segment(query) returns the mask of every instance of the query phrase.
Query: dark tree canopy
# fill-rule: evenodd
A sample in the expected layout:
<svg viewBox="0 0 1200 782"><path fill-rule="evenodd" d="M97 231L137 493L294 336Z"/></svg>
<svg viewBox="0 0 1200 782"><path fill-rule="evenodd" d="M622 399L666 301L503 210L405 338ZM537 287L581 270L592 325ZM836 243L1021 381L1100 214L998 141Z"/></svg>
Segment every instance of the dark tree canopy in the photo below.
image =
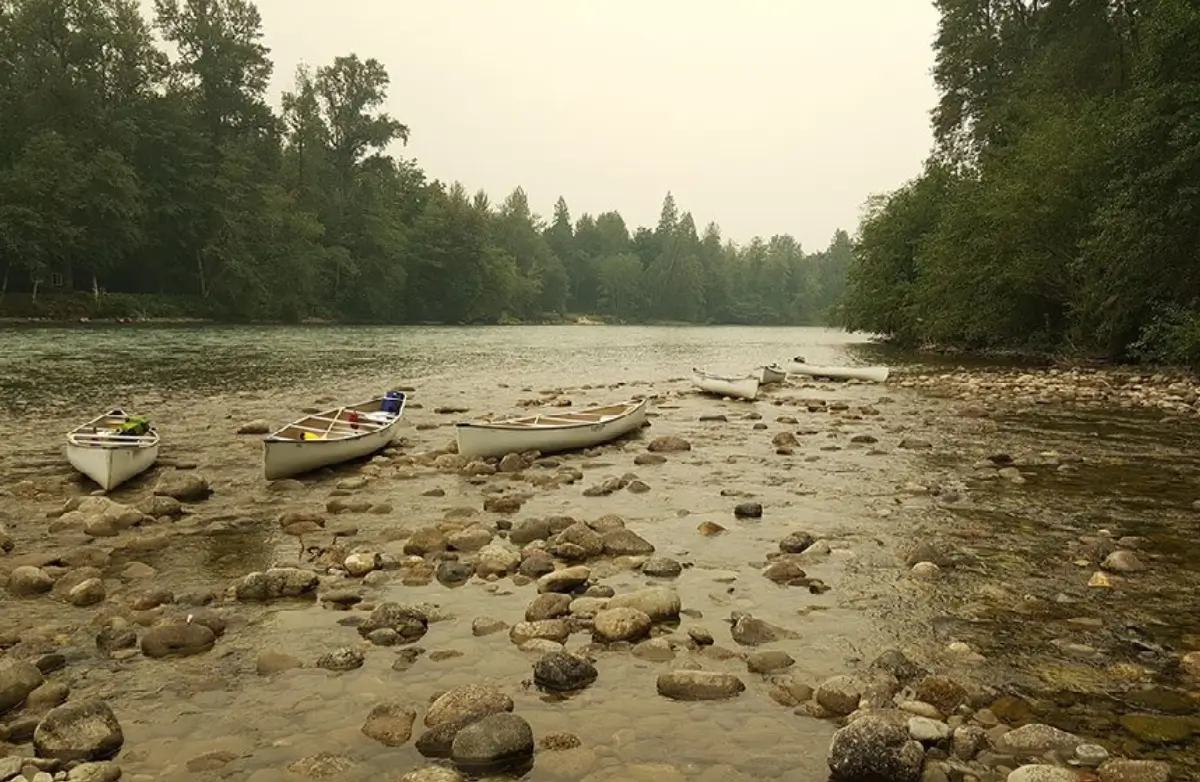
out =
<svg viewBox="0 0 1200 782"><path fill-rule="evenodd" d="M520 187L500 202L433 179L397 153L409 139L410 127L384 112L390 76L379 61L350 54L318 68L301 67L277 114L265 97L273 68L257 8L248 0L155 0L153 22L144 19L135 0L0 0L0 270L0 314L52 315L55 301L83 307L87 314L209 317L224 320L483 323L559 320L567 313L596 315L618 320L794 324L820 322L832 316L849 266L849 240L839 231L827 251L807 255L789 235L754 241L742 248L723 240L715 223L701 230L668 192L657 227L632 229L617 211L575 215L560 196L548 221L535 214ZM155 47L153 30L171 44L172 57Z"/></svg>
<svg viewBox="0 0 1200 782"><path fill-rule="evenodd" d="M910 344L933 343L976 349L1048 350L1171 363L1200 362L1200 95L1200 7L1192 0L936 0L942 15L936 44L935 78L942 96L934 112L935 147L922 175L892 194L872 201L859 231L843 314L848 327L885 334Z"/></svg>

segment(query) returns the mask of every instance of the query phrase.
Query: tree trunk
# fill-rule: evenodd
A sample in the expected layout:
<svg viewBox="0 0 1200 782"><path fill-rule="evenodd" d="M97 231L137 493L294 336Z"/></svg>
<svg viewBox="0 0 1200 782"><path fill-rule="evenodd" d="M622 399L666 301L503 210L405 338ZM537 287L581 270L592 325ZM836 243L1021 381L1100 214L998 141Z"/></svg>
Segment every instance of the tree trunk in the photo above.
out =
<svg viewBox="0 0 1200 782"><path fill-rule="evenodd" d="M92 278L92 290L94 302L98 305L100 298L100 291L96 274L93 271Z"/></svg>
<svg viewBox="0 0 1200 782"><path fill-rule="evenodd" d="M207 299L208 297L208 293L205 274L205 269L202 251L197 251L197 256L196 256L199 279L199 287L202 298Z"/></svg>

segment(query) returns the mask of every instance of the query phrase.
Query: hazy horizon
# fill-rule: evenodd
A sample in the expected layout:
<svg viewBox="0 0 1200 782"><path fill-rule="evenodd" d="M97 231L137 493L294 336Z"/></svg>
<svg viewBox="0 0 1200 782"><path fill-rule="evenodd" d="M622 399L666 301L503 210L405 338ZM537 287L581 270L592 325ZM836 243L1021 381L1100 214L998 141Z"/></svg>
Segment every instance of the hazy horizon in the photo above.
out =
<svg viewBox="0 0 1200 782"><path fill-rule="evenodd" d="M379 59L392 77L386 111L411 129L409 145L391 151L417 161L430 177L486 191L496 204L517 186L524 187L534 211L549 219L558 196L565 196L573 216L618 209L631 226L656 224L664 194L672 191L681 211L691 211L699 228L714 220L735 241L790 232L811 252L823 248L838 228L854 233L864 201L917 175L930 146L929 111L937 98L930 73L937 13L927 0L847 0L839 4L802 7L758 0L733 5L709 0L657 0L652 4L620 0L585 0L554 4L532 0L448 0L442 3L372 0L337 5L317 0L257 0L274 69L268 99L278 107L280 93L291 88L298 64L319 67L346 53Z"/></svg>

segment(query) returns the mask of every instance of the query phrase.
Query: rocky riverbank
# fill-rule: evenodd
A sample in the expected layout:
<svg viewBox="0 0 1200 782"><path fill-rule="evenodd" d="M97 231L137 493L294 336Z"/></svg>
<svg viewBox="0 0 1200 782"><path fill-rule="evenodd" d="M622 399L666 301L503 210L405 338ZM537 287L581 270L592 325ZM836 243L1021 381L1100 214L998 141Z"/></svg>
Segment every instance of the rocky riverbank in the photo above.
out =
<svg viewBox="0 0 1200 782"><path fill-rule="evenodd" d="M1179 370L1146 372L1133 368L1086 368L1033 370L1014 368L992 367L988 368L935 369L903 373L895 378L895 385L989 406L999 405L1007 409L1053 406L1069 406L1108 410L1136 410L1157 411L1167 415L1191 416L1200 413L1200 380L1192 373Z"/></svg>
<svg viewBox="0 0 1200 782"><path fill-rule="evenodd" d="M1149 782L1170 778L1172 767L1141 747L1048 724L1006 682L998 650L960 633L950 638L924 629L931 611L995 583L969 585L989 558L942 523L951 511L996 505L995 492L1028 492L1038 485L1025 454L975 453L1001 437L996 408L976 394L954 409L905 387L922 381L902 377L898 389L858 384L794 384L771 390L755 405L702 398L678 380L625 389L507 390L485 411L470 391L442 391L435 409L413 402L406 439L367 462L265 486L255 476L256 438L278 398L246 395L234 402L223 425L176 408L197 444L110 498L95 496L51 458L9 481L0 540L0 649L0 780L329 779L359 775L427 782L524 773L530 780L824 780L966 780ZM472 461L453 453L446 424L461 414L596 402L631 392L654 397L652 426L632 439L577 455ZM1112 585L1151 556L1111 529L1102 542L1069 553ZM1154 730L1179 730L1185 723L1158 721ZM1066 454L1054 466L1090 464ZM1165 654L1188 669L1191 657Z"/></svg>

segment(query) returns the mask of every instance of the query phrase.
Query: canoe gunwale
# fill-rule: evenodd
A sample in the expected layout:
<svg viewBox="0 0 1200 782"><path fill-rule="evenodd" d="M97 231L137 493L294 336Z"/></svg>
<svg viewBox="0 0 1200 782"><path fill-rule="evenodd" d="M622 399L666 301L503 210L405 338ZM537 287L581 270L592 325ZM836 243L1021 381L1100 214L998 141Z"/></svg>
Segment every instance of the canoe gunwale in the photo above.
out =
<svg viewBox="0 0 1200 782"><path fill-rule="evenodd" d="M742 376L730 376L720 375L704 371L694 367L692 371L695 376L718 381L730 383L737 383L752 379L759 380L752 372Z"/></svg>
<svg viewBox="0 0 1200 782"><path fill-rule="evenodd" d="M360 431L354 431L347 433L333 431L333 425L339 423L349 426L351 422L337 417L347 410L362 412L357 408L382 403L385 397L378 397L300 417L282 426L263 438L264 444L300 444L307 445L345 443L382 433L394 428L403 418L407 401L407 394L402 398L399 411L386 423L371 421L362 421L358 424L364 428ZM280 435L284 431L301 426L301 422L314 419L330 422L330 428L324 437L313 439L299 439Z"/></svg>
<svg viewBox="0 0 1200 782"><path fill-rule="evenodd" d="M635 403L629 402L626 411L601 420L564 423L553 423L542 425L517 423L512 419L502 419L494 422L482 421L459 422L455 424L456 428L468 428L501 431L559 431L602 426L621 420L637 413L639 409L645 407L648 403L648 398ZM606 405L601 408L587 408L569 411L563 415L586 413L590 409L605 409L620 406L618 405Z"/></svg>
<svg viewBox="0 0 1200 782"><path fill-rule="evenodd" d="M143 450L159 446L161 438L155 426L150 424L148 435L119 435L115 431L101 432L95 431L103 421L120 420L128 421L130 417L123 408L113 408L107 412L92 418L67 432L66 439L68 447L90 450L104 451L111 450Z"/></svg>

